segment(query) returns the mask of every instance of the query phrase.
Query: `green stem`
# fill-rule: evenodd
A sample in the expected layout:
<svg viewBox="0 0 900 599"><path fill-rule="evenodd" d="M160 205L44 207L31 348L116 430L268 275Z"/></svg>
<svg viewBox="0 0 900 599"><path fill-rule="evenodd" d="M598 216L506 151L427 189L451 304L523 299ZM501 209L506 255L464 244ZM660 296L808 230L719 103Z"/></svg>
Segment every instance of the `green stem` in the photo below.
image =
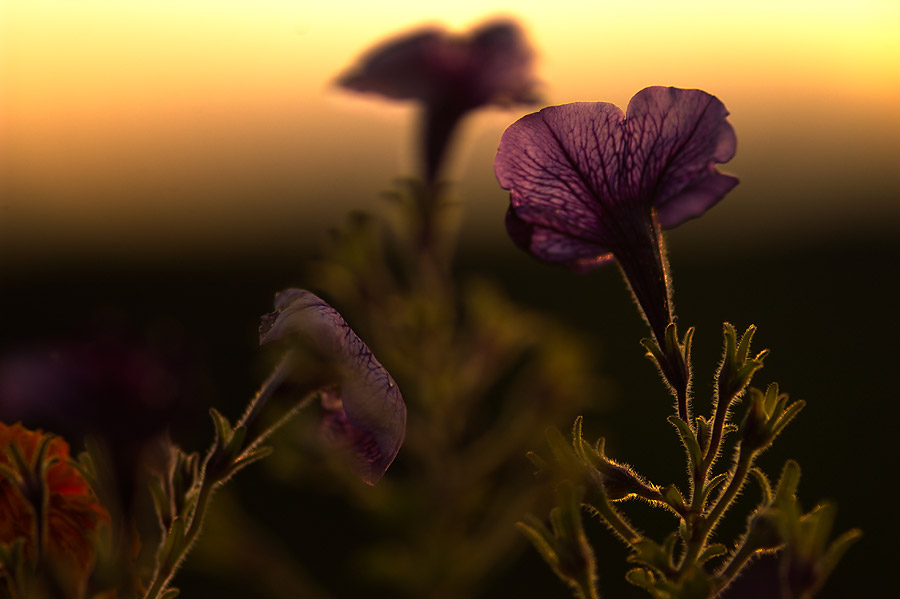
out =
<svg viewBox="0 0 900 599"><path fill-rule="evenodd" d="M736 468L727 488L719 497L716 502L712 512L706 522L705 529L705 536L708 537L716 527L718 521L729 507L736 496L742 487L750 470L756 453L752 450L748 452L741 451Z"/></svg>
<svg viewBox="0 0 900 599"><path fill-rule="evenodd" d="M284 382L289 376L293 369L296 356L294 351L287 351L256 395L236 425L247 427L247 446L251 446L254 442L251 428L256 422L261 412L266 406L274 393Z"/></svg>
<svg viewBox="0 0 900 599"><path fill-rule="evenodd" d="M721 581L719 584L718 591L723 590L739 573L744 566L754 554L755 550L748 550L746 546L741 546L739 550L733 555L729 561L720 571L718 576Z"/></svg>
<svg viewBox="0 0 900 599"><path fill-rule="evenodd" d="M579 579L577 590L582 599L600 599L600 596L597 590L596 586L591 578L590 574L585 574L584 579Z"/></svg>
<svg viewBox="0 0 900 599"><path fill-rule="evenodd" d="M201 487L196 505L191 519L191 523L185 535L185 539L177 555L173 556L160 556L158 568L155 574L150 587L144 596L144 599L156 599L167 586L178 567L192 547L200 530L211 495L218 481L211 484L204 481Z"/></svg>
<svg viewBox="0 0 900 599"><path fill-rule="evenodd" d="M693 565L706 546L707 540L714 530L718 522L730 506L745 482L751 468L755 455L754 451L745 451L741 450L734 470L727 487L718 497L710 514L700 525L696 533L688 544L687 551L681 565L680 571L684 572Z"/></svg>
<svg viewBox="0 0 900 599"><path fill-rule="evenodd" d="M713 429L701 464L696 465L693 475L693 485L691 491L691 509L696 513L702 512L704 507L701 503L699 491L703 489L708 482L708 473L720 451L726 417L731 403L734 399L733 395L729 396L727 401L721 402L722 393L720 389L718 396L719 400L716 404L714 416Z"/></svg>
<svg viewBox="0 0 900 599"><path fill-rule="evenodd" d="M205 520L206 511L214 490L227 479L230 474L229 468L222 468L221 472L210 472L208 466L216 454L218 448L215 443L208 451L204 463L204 472L201 480L197 498L184 539L175 555L159 555L157 568L148 590L144 595L144 599L156 599L167 587L175 572L192 548ZM244 443L244 452L252 448L282 425L301 408L309 404L314 396L308 396L286 415L269 428L257 434L251 435L250 429L256 422L260 414L274 393L288 377L293 369L294 352L288 352L282 359L251 402L244 414L238 422L238 426L248 427L248 433Z"/></svg>
<svg viewBox="0 0 900 599"><path fill-rule="evenodd" d="M724 427L729 407L735 396L730 394L725 402L722 401L722 389L718 390L718 400L716 404L713 429L703 462L703 474L705 476L719 452Z"/></svg>
<svg viewBox="0 0 900 599"><path fill-rule="evenodd" d="M708 481L706 474L706 469L701 466L703 465L694 465L692 484L690 491L691 494L690 499L691 511L694 513L701 513L703 509L703 505L700 503L706 503L700 501L701 493L702 489L707 485Z"/></svg>

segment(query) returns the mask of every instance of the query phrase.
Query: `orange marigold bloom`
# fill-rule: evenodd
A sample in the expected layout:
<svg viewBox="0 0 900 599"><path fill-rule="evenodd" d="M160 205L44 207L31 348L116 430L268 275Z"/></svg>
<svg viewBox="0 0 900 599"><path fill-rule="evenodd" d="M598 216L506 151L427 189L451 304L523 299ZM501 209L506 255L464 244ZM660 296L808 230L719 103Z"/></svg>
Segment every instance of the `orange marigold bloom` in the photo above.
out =
<svg viewBox="0 0 900 599"><path fill-rule="evenodd" d="M53 436L40 430L30 431L18 423L10 427L0 421L0 464L6 468L0 471L0 543L9 544L20 538L25 538L27 555L33 559L37 556L36 536L38 530L43 530L46 556L60 566L72 568L82 575L88 574L94 558L94 540L99 524L109 518L108 512L100 504L87 480L70 462L69 446L62 438ZM43 486L46 503L45 523L38 529L35 518L41 507L31 505L32 498L27 497L18 483L3 470L18 472L25 478L31 473L23 472L13 456L13 447L17 448L27 464L32 464L42 441L51 436L44 460L50 466L44 470Z"/></svg>

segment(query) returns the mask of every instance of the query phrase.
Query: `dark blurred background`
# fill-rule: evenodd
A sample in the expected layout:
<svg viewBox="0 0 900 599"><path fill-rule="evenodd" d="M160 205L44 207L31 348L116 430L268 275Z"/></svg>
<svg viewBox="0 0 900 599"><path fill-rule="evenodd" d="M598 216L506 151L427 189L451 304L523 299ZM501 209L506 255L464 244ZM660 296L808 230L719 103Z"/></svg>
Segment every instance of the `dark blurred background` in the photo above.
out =
<svg viewBox="0 0 900 599"><path fill-rule="evenodd" d="M799 497L807 510L819 499L831 498L839 503L836 532L859 526L866 534L845 558L823 597L879 596L885 570L897 555L890 476L898 467L893 439L900 414L893 384L898 353L892 345L899 332L895 317L899 244L891 236L843 237L840 242L800 244L789 249L767 248L762 234L759 253L729 252L726 246L699 247L687 241L691 225L669 236L680 322L696 326L695 348L697 409L703 409L711 388L711 371L721 352L720 325L726 320L741 328L757 324L756 347L773 349L757 383L776 381L795 398L806 399L807 407L760 463L775 476L786 458L797 459L804 468ZM3 317L2 353L6 357L56 341L115 330L138 337L177 340L198 389L175 418L173 435L189 449L204 450L212 435L205 408L213 405L235 418L263 378L270 363L256 346L257 316L269 310L273 290L303 283L304 252L255 256L230 256L213 262L184 260L171 264L67 263L62 260L39 271L4 272L0 300ZM501 283L520 302L550 311L586 334L598 348L598 369L611 384L602 410L589 416L586 427L589 437L606 436L609 455L633 464L655 481L680 476L683 461L665 418L670 403L637 342L646 333L614 268L579 277L538 264L510 247L485 252L469 244L458 265L461 271L482 273ZM308 492L270 478L262 464L236 477L234 492L219 496L233 510L243 506L256 520L255 544L269 539L273 547L310 569L320 584L342 597L342 588L353 588L346 575L342 546L354 543L354 516L341 517L342 499L326 491ZM198 596L215 587L226 596L280 596L248 594L254 575L251 544L218 535L214 519L203 540L227 548L224 555L206 555L201 542L197 566L191 561L180 578L186 596ZM529 549L507 571L497 572L494 590L484 596L565 596L565 591ZM619 579L624 550L597 524L602 589L610 596L642 596ZM343 529L321 531L316 522L343 522ZM739 515L724 528L738 533L744 523ZM523 457L521 468L532 468Z"/></svg>
<svg viewBox="0 0 900 599"><path fill-rule="evenodd" d="M411 172L412 108L341 96L328 84L358 53L385 35L428 20L468 27L488 11L457 2L446 14L391 2L377 12L338 2L321 9L271 1L252 8L199 2L189 8L92 2L76 9L37 2L2 6L0 30L0 354L6 360L74 339L107 334L162 350L189 373L188 397L179 409L172 435L190 449L204 449L211 440L208 405L235 418L266 375L272 359L257 348L257 317L270 310L275 291L305 284L305 267L350 208L382 211L379 194L395 176ZM859 526L866 534L845 558L822 597L877 597L900 553L889 481L896 470L898 294L900 164L900 7L875 0L858 3L738 3L730 8L702 2L595 8L567 2L522 7L521 16L539 52L547 101L610 100L620 105L645 84L668 84L708 89L728 105L739 139L738 157L723 169L740 175L742 184L706 216L671 232L668 238L680 323L695 326L696 393L702 410L721 349L721 322L759 326L755 347L772 349L758 384L774 381L808 406L761 461L773 475L789 457L804 467L799 496L806 510L825 497L839 502L835 533ZM518 302L551 312L581 331L597 346L597 369L609 380L608 400L586 422L588 437L606 436L609 455L635 465L650 478L668 480L683 468L671 427L663 420L670 404L637 341L646 334L614 267L580 277L539 264L513 248L501 227L506 198L493 181L491 158L503 128L523 113L498 111L474 116L465 125L452 172L463 213L458 272L482 274L500 283ZM283 589L299 574L289 564L304 563L312 577L336 596L357 596L341 550L360 529L349 512L342 528L323 532L314 522L341 522L342 498L330 493L302 493L261 466L238 475L233 491L225 492L194 559L178 577L184 596L280 597L276 590L250 592L260 554L282 567ZM493 579L484 596L567 597L565 590L529 548ZM624 551L596 522L601 588L607 597L640 597L641 592L620 580ZM255 516L246 538L216 537L217 521L224 527L242 512ZM739 516L727 524L735 533L744 526Z"/></svg>

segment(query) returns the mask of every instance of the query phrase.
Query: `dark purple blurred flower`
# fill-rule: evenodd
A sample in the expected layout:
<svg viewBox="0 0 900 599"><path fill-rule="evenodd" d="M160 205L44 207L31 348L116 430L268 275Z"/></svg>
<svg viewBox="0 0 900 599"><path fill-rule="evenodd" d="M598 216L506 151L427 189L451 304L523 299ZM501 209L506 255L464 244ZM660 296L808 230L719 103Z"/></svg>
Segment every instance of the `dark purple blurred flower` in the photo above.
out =
<svg viewBox="0 0 900 599"><path fill-rule="evenodd" d="M95 436L107 450L117 486L117 499L126 513L131 509L136 491L142 483L148 452L169 426L191 405L200 385L190 367L191 361L180 346L155 346L133 341L117 333L98 332L92 337L19 352L0 359L0 419L11 421L21 420L31 427L45 427L77 442L87 435Z"/></svg>
<svg viewBox="0 0 900 599"><path fill-rule="evenodd" d="M651 86L634 95L625 114L611 103L578 103L549 107L521 118L504 132L495 160L495 172L502 187L510 191L511 204L506 217L507 230L516 244L540 259L584 273L614 258L621 266L659 342L663 342L665 327L672 319L666 260L659 227L670 228L703 214L739 182L736 178L717 171L716 165L731 160L736 150L736 135L726 119L727 109L717 98L703 91Z"/></svg>
<svg viewBox="0 0 900 599"><path fill-rule="evenodd" d="M495 20L479 25L466 35L456 35L438 27L426 27L391 39L377 46L365 54L357 65L339 78L338 85L351 90L379 94L392 99L420 101L425 109L424 133L426 181L434 182L444 152L454 129L460 118L470 110L489 105L534 104L537 100L536 81L532 73L534 54L519 26L511 20Z"/></svg>
<svg viewBox="0 0 900 599"><path fill-rule="evenodd" d="M382 476L397 454L405 436L406 408L396 383L367 347L350 328L338 312L314 294L304 290L288 289L276 295L275 304L276 311L263 317L259 335L262 344L292 336L299 336L299 341L323 360L328 382L321 388L324 415L322 426L323 437L349 451L361 477L367 484L375 484Z"/></svg>

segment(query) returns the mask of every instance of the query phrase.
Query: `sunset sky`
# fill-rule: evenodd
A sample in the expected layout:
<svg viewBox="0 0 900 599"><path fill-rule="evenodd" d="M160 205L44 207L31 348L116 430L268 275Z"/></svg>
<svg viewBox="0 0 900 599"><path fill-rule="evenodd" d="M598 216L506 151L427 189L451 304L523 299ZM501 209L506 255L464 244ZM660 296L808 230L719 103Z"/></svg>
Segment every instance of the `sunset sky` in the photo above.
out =
<svg viewBox="0 0 900 599"><path fill-rule="evenodd" d="M740 176L743 183L703 221L690 225L698 239L725 238L736 244L753 242L762 230L776 239L854 233L900 225L900 1L765 0L734 2L643 0L614 2L457 0L453 2L378 1L93 1L63 2L2 0L0 7L0 248L3 261L45 257L61 250L160 254L247 247L303 237L335 222L350 208L378 209L377 197L396 177L413 173L414 107L346 93L332 87L332 80L375 42L418 25L440 23L459 32L493 15L519 18L540 56L537 69L548 104L601 100L623 105L642 87L659 84L702 88L720 97L730 110L739 141L737 158L724 169ZM482 111L467 121L450 174L459 183L456 192L484 236L501 236L507 196L495 183L491 161L502 130L528 109Z"/></svg>

